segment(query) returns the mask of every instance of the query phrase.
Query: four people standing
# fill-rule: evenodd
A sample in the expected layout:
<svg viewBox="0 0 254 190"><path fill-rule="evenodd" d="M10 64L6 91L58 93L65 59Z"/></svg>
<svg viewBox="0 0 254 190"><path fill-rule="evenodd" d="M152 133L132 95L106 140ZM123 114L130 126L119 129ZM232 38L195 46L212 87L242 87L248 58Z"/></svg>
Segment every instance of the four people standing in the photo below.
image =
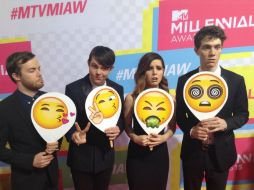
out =
<svg viewBox="0 0 254 190"><path fill-rule="evenodd" d="M161 56L154 52L144 54L139 62L135 75L135 81L136 85L132 93L127 95L124 104L124 108L116 126L111 126L103 133L90 123L85 112L85 102L88 95L94 88L105 85L112 87L118 92L123 104L123 87L107 78L113 67L115 60L115 54L110 48L102 46L96 46L90 53L88 61L89 72L85 77L67 85L65 92L75 103L77 110L77 121L72 129L66 135L69 145L67 163L70 168L74 184L76 190L86 189L91 190L104 190L108 189L114 162L114 151L109 142L117 138L123 130L125 125L125 130L130 139L126 165L128 182L130 190L145 189L165 189L168 180L169 160L168 150L166 141L175 133L175 117L169 122L167 130L163 130L158 134L146 134L138 122L133 110L135 101L139 94L143 91L150 88L159 88L169 93L168 83L164 75L165 65ZM236 160L236 150L233 130L240 128L248 121L248 102L244 78L237 74L220 67L218 63L226 36L223 30L216 26L207 26L198 31L194 37L195 51L200 59L200 66L179 78L176 90L176 120L180 129L184 132L181 153L185 189L200 190L204 178L205 178L208 190L225 190L229 170ZM17 89L11 96L0 102L0 160L10 164L12 169L12 189L45 189L50 190L57 189L58 169L57 161L55 152L58 148L58 142L47 145L32 126L30 115L33 100L45 92L39 90L43 85L43 80L40 71L40 66L34 55L28 52L18 52L9 57L6 65L9 76L17 85ZM225 105L215 117L199 121L186 105L183 96L183 89L186 82L193 74L204 71L208 71L222 76L228 85L228 99ZM5 147L8 142L11 148Z"/></svg>

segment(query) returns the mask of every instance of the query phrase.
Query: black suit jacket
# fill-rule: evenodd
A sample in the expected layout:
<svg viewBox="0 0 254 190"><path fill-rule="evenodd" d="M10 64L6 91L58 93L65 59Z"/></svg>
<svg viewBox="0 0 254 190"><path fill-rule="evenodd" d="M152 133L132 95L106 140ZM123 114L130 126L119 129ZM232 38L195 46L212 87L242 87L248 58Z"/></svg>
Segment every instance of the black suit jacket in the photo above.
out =
<svg viewBox="0 0 254 190"><path fill-rule="evenodd" d="M35 154L44 151L46 148L46 143L40 136L37 132L32 123L30 115L24 108L18 96L17 91L2 101L0 103L0 160L7 163L11 165L11 181L12 189L20 190L35 189L41 189L40 185L43 177L45 180L45 174L49 176L49 179L55 186L58 182L58 165L56 156L55 154L55 159L52 160L50 165L42 169L34 168L32 164ZM5 148L8 141L10 148Z"/></svg>
<svg viewBox="0 0 254 190"><path fill-rule="evenodd" d="M236 151L234 134L233 130L237 129L243 126L248 120L249 113L248 110L248 102L245 83L243 77L235 73L222 68L221 69L221 75L227 83L228 87L228 98L226 103L217 116L225 120L227 124L227 128L226 131L215 132L214 137L214 143L215 154L213 158L212 158L218 170L222 171L226 171L235 163L237 156ZM201 150L202 142L199 140L190 138L190 131L192 127L196 125L199 121L192 113L188 108L184 101L183 94L184 85L189 78L194 74L198 72L198 68L180 77L178 81L176 92L176 96L177 108L176 112L177 122L178 125L184 133L181 152L181 158L184 165L190 166L196 166L200 165L202 158L202 148Z"/></svg>
<svg viewBox="0 0 254 190"><path fill-rule="evenodd" d="M107 136L93 125L92 124L87 134L87 143L77 146L71 139L72 134L75 130L75 126L67 133L66 137L69 142L69 147L67 161L67 165L76 170L88 172L92 172L96 173L104 170L113 166L114 160L114 150L110 146L109 140ZM89 121L86 115L85 110L85 102L88 95L92 90L92 86L89 79L89 75L86 75L85 77L67 85L65 91L66 95L70 97L76 105L77 111L77 117L76 119L81 129L85 127ZM107 79L106 82L107 86L114 88L119 94L123 106L123 87L112 81ZM117 125L122 132L124 128L123 119L123 113L122 111Z"/></svg>

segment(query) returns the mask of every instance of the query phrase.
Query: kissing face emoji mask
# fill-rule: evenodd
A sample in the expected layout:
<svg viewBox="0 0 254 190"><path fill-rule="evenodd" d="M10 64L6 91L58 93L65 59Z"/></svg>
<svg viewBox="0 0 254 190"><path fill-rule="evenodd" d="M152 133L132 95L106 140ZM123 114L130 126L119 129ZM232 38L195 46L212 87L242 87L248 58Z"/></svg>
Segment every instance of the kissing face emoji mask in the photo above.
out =
<svg viewBox="0 0 254 190"><path fill-rule="evenodd" d="M185 102L194 115L199 119L204 119L208 118L213 117L219 112L224 105L227 99L228 93L228 88L226 83L224 79L220 76L216 75L211 72L199 72L188 79L188 80L185 84L183 93Z"/></svg>
<svg viewBox="0 0 254 190"><path fill-rule="evenodd" d="M76 119L76 109L75 105L71 99L65 95L60 93L54 92L50 92L42 95L35 100L32 107L31 112L31 118L34 126L37 131L44 140L49 143L56 141L66 134L73 125Z"/></svg>
<svg viewBox="0 0 254 190"><path fill-rule="evenodd" d="M60 127L61 125L67 121L66 115L67 117L68 113L68 110L66 105L63 101L58 98L54 97L47 97L38 101L35 105L33 111L33 116L38 125L39 125L44 128L52 129Z"/></svg>

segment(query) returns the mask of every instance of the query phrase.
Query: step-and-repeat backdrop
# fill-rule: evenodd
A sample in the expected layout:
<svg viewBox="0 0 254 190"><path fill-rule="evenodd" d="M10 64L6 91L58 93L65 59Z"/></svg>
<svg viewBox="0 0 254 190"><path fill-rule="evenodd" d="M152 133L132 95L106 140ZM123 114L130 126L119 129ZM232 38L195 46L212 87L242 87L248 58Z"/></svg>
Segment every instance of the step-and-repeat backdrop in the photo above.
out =
<svg viewBox="0 0 254 190"><path fill-rule="evenodd" d="M95 0L46 0L42 1L34 0L11 1L0 0L0 101L15 91L15 85L10 81L5 68L6 57L16 51L30 50L35 53L42 66L42 71L46 84L43 90L50 91L64 92L65 85L84 76L88 72L87 61L89 53L94 46L101 45L108 46L114 50L117 56L114 69L110 75L111 79L124 86L125 94L130 93L135 85L133 80L138 61L144 53L153 51L162 55L166 64L165 75L169 82L171 92L174 94L178 77L183 74L198 67L200 61L193 51L193 36L203 25L217 25L225 29L228 37L221 58L220 65L244 76L246 84L249 103L250 119L246 125L235 131L238 156L237 161L230 171L227 188L231 190L244 189L249 190L254 189L254 118L254 89L253 85L254 77L254 3L249 0L234 1L230 0L216 0L212 1L194 0L130 0L126 1L112 0L105 1ZM177 128L175 135L168 142L170 161L170 168L168 180L168 189L173 190L183 189L180 155L182 132ZM128 139L124 132L116 142L116 158L113 170L110 189L128 189L126 178L125 162ZM65 140L59 155L61 189L73 189L69 168L66 165L66 154L68 150L68 145ZM0 161L0 190L9 190L10 166Z"/></svg>

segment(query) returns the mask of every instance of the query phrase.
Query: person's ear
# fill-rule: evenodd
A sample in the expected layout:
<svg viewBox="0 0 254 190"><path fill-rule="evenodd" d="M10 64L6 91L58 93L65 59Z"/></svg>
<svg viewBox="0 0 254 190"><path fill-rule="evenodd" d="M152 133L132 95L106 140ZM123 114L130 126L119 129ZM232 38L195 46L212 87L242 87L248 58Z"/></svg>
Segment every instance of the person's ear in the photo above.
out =
<svg viewBox="0 0 254 190"><path fill-rule="evenodd" d="M20 80L20 75L16 73L12 73L12 77L16 82Z"/></svg>
<svg viewBox="0 0 254 190"><path fill-rule="evenodd" d="M114 66L111 66L110 68L110 72L113 70Z"/></svg>
<svg viewBox="0 0 254 190"><path fill-rule="evenodd" d="M198 49L196 48L194 48L195 53L198 55L200 55L198 53Z"/></svg>

